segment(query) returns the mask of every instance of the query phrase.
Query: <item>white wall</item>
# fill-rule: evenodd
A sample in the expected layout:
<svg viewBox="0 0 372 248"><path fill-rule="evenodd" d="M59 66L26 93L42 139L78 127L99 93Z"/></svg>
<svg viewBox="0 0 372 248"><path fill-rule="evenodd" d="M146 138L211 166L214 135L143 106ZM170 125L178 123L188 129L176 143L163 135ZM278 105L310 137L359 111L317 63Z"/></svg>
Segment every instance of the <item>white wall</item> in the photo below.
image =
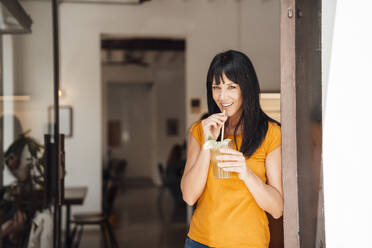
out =
<svg viewBox="0 0 372 248"><path fill-rule="evenodd" d="M327 101L328 84L329 74L329 69L331 57L332 47L332 43L334 27L334 23L336 10L336 6L337 0L328 0L322 2L322 28L321 32L322 40L322 105L323 109L322 113L323 121L325 117L325 112Z"/></svg>
<svg viewBox="0 0 372 248"><path fill-rule="evenodd" d="M280 11L280 1L264 0L244 0L242 1L238 1L240 5L240 11L241 19L240 23L241 28L239 49L247 54L251 59L255 67L260 84L261 91L265 92L276 93L280 91Z"/></svg>
<svg viewBox="0 0 372 248"><path fill-rule="evenodd" d="M0 175L2 178L0 179L1 185L7 185L12 183L15 179L5 165L3 164L4 162L3 154L9 146L14 140L15 131L14 128L14 105L13 101L0 101L1 121L0 125L1 129L0 139L1 147L2 151L0 151L1 156L0 160L2 164L0 167L1 170ZM1 65L2 68L0 68L1 72L2 87L1 91L3 96L9 96L13 95L14 91L14 54L13 41L12 36L7 35L0 37L2 39L1 46L2 44L1 50L2 49L1 53L2 57ZM3 61L6 63L2 63Z"/></svg>
<svg viewBox="0 0 372 248"><path fill-rule="evenodd" d="M14 79L14 56L13 37L8 35L2 37L2 58L5 63L2 64L3 83L1 92L2 92L4 96L10 96L14 94L14 83L13 85ZM12 118L7 117L14 114L14 105L13 101L1 101L2 108L1 110L4 116L3 123L1 124L4 129L2 130L8 130L1 135L3 135L2 139L4 150L13 142L14 138L14 124ZM4 179L4 184L9 183L9 179L6 175Z"/></svg>
<svg viewBox="0 0 372 248"><path fill-rule="evenodd" d="M329 71L323 72L326 76L329 72L329 81L323 81L327 90L324 125L323 143L325 222L326 243L327 247L345 248L350 247L371 247L372 200L371 195L372 183L371 176L372 172L371 151L372 133L369 126L372 121L371 109L372 73L371 75L372 39L370 29L372 18L370 12L372 5L370 1L358 0L354 1L324 1L323 10L323 16L328 17L327 13L336 11L334 25L333 42L331 46L331 36L323 35L324 48L332 48L331 52L327 50L323 51L323 55L331 54ZM325 17L323 31L333 30L326 25L331 26L333 19Z"/></svg>
<svg viewBox="0 0 372 248"><path fill-rule="evenodd" d="M53 105L53 47L51 2L26 2L21 4L33 19L32 33L23 35L13 35L14 59L14 93L17 95L26 95L30 97L30 101L16 102L14 107L15 111L20 119L24 130L31 129L30 135L43 144L44 135L47 131L48 115L47 116L48 106Z"/></svg>
<svg viewBox="0 0 372 248"><path fill-rule="evenodd" d="M4 95L27 96L29 99L25 101L4 101L4 111L7 116L5 124L4 149L7 149L8 145L14 141L14 136L18 136L22 132L30 130L29 136L35 139L40 143L44 143L44 135L47 131L47 125L48 121L47 114L48 107L53 104L53 64L52 35L51 12L51 4L47 2L26 2L22 4L28 14L32 16L33 24L31 34L5 35L3 36L4 62ZM4 178L4 184L7 184L15 180L5 169ZM20 121L20 125L15 125L12 115L16 116Z"/></svg>

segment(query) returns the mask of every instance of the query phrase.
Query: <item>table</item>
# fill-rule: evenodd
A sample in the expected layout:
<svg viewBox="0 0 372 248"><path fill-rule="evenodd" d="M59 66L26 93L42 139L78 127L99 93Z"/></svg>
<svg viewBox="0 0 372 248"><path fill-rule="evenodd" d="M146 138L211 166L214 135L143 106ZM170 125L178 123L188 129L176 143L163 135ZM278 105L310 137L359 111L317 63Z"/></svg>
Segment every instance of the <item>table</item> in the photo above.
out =
<svg viewBox="0 0 372 248"><path fill-rule="evenodd" d="M70 233L71 213L71 205L82 205L86 196L88 189L85 185L80 187L65 187L63 205L67 206L66 207L66 221L65 226L66 224L65 231L66 235L65 236L65 247L68 248L72 246L71 234Z"/></svg>

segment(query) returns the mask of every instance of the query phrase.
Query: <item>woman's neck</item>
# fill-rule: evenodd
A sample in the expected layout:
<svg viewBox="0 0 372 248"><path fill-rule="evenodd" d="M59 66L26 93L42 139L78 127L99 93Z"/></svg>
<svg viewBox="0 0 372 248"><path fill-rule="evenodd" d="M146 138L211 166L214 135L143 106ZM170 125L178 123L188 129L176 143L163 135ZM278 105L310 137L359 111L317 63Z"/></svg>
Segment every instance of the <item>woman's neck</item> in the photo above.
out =
<svg viewBox="0 0 372 248"><path fill-rule="evenodd" d="M231 135L233 135L235 129L239 121L241 114L240 110L238 113L237 113L233 116L229 117L227 125L225 126L226 134ZM241 134L242 132L243 120L242 120L239 125L238 129L237 130L237 134Z"/></svg>

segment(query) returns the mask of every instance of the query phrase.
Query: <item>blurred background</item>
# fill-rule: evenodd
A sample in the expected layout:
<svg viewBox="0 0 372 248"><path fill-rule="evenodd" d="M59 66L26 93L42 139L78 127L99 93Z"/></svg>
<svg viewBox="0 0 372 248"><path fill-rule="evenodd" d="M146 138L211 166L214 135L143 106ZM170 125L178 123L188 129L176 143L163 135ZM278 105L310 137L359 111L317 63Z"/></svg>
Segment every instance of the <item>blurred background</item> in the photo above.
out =
<svg viewBox="0 0 372 248"><path fill-rule="evenodd" d="M58 28L60 84L55 89L53 43L54 45L52 3L48 0L25 0L17 1L1 0L0 7L0 200L0 247L52 247L56 210L45 192L50 191L56 178L48 177L48 158L58 156L52 152L56 109L59 113L59 132L64 135L64 165L59 172L63 177L61 208L62 243L64 247L177 247L183 247L192 211L182 200L179 185L186 159L188 128L207 112L205 80L209 63L215 54L230 49L240 50L249 56L256 68L261 88L261 103L265 112L280 122L280 1L267 0L63 0L58 2ZM322 29L325 33L323 43L323 108L325 108L333 29L336 1L329 1L323 6L324 16ZM271 247L283 247L282 224L273 224ZM59 106L54 101L58 92Z"/></svg>

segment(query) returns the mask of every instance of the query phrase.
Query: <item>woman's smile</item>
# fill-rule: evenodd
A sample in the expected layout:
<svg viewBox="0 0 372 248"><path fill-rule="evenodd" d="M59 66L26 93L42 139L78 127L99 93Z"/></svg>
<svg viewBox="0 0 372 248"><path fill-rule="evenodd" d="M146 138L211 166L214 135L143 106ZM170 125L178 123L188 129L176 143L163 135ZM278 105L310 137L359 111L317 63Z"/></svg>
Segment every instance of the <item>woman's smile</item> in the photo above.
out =
<svg viewBox="0 0 372 248"><path fill-rule="evenodd" d="M233 103L229 103L225 104L221 104L225 110L226 109L230 107L231 106L232 106Z"/></svg>

